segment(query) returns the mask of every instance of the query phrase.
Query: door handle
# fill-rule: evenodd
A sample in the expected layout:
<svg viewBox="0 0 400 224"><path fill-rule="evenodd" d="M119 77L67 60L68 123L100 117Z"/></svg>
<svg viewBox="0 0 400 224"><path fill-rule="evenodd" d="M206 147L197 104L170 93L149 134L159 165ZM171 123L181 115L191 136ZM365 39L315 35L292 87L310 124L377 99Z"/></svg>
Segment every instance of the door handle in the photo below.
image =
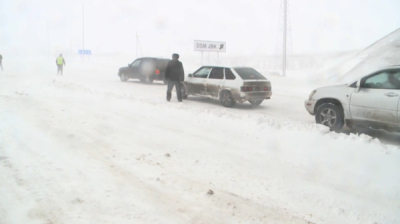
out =
<svg viewBox="0 0 400 224"><path fill-rule="evenodd" d="M384 94L385 96L392 97L397 97L398 95L398 94L391 92Z"/></svg>

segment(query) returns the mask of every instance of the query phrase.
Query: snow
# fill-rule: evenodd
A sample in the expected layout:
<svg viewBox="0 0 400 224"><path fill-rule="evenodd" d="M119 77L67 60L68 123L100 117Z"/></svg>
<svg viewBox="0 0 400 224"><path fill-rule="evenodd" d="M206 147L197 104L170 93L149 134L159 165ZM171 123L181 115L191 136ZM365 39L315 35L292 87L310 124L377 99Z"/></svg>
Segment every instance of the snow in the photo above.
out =
<svg viewBox="0 0 400 224"><path fill-rule="evenodd" d="M361 51L348 56L347 58L340 63L335 65L327 72L328 76L331 80L335 80L343 82L350 82L355 80L366 75L370 74L376 70L378 70L388 66L399 65L400 51L400 29L398 29L377 41L368 47Z"/></svg>
<svg viewBox="0 0 400 224"><path fill-rule="evenodd" d="M289 72L289 78L267 75L272 82L273 96L258 108L253 108L248 104L238 104L233 108L223 108L217 100L191 96L182 103L178 103L174 95L170 103L165 100L166 87L160 83L146 85L134 80L124 83L118 80L116 63L123 67L126 63L118 61L90 61L83 64L68 58L64 76L55 76L56 70L10 71L10 64L0 76L0 223L162 223L390 223L400 223L400 152L398 146L369 136L330 132L326 127L315 124L314 119L304 109L304 101L312 90L322 84L321 80L301 79L309 72L298 70ZM210 190L214 191L212 195L206 194Z"/></svg>

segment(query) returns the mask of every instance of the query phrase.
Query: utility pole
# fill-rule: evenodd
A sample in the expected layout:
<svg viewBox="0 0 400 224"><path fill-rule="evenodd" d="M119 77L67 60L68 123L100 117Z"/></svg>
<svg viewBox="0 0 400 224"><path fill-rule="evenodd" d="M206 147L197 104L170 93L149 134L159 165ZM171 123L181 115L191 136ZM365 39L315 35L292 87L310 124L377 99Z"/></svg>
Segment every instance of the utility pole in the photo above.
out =
<svg viewBox="0 0 400 224"><path fill-rule="evenodd" d="M136 32L136 58L138 58L138 32Z"/></svg>
<svg viewBox="0 0 400 224"><path fill-rule="evenodd" d="M292 54L293 56L292 47L291 29L290 8L290 0L280 0L280 9L276 42L276 47L275 52L276 58L271 65L275 68L281 70L282 68L281 76L285 77L287 74L287 68L290 67L293 62Z"/></svg>
<svg viewBox="0 0 400 224"><path fill-rule="evenodd" d="M136 32L136 58L138 58L138 52L140 47L141 57L143 57L143 54L141 46L140 41L138 34L138 32Z"/></svg>
<svg viewBox="0 0 400 224"><path fill-rule="evenodd" d="M85 49L84 46L84 3L82 0L82 60L84 63L84 52L85 54L84 49Z"/></svg>
<svg viewBox="0 0 400 224"><path fill-rule="evenodd" d="M287 31L287 0L284 0L284 15L283 32L283 64L282 73L285 78L286 75L286 47L287 37L286 39Z"/></svg>
<svg viewBox="0 0 400 224"><path fill-rule="evenodd" d="M50 53L49 37L49 32L48 21L46 18L47 33L47 37L48 47L48 53Z"/></svg>
<svg viewBox="0 0 400 224"><path fill-rule="evenodd" d="M49 32L48 19L46 18L38 17L38 19L41 19L46 20L46 24L47 34L47 41L48 49L48 53L50 53L50 49L49 38Z"/></svg>

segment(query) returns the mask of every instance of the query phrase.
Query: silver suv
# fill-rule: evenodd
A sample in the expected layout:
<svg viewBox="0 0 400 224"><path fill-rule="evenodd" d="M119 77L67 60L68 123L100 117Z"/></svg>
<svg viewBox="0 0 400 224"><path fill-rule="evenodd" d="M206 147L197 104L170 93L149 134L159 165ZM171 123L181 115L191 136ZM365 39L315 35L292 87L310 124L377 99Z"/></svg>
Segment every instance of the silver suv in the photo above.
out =
<svg viewBox="0 0 400 224"><path fill-rule="evenodd" d="M270 81L254 69L247 67L227 67L207 66L203 66L187 77L184 83L184 88L182 88L183 94L183 98L187 98L188 95L194 95L203 96L220 99L222 105L226 107L233 107L237 101L241 103L248 101L254 106L258 106L266 99L270 99L272 94Z"/></svg>
<svg viewBox="0 0 400 224"><path fill-rule="evenodd" d="M391 131L400 131L400 106L399 102L400 90L400 66L395 66L382 69L365 76L357 81L347 85L332 86L317 89L312 92L305 104L306 109L310 114L315 115L316 122L327 126L334 130L340 130L345 123L350 128L354 125L379 129L383 129Z"/></svg>

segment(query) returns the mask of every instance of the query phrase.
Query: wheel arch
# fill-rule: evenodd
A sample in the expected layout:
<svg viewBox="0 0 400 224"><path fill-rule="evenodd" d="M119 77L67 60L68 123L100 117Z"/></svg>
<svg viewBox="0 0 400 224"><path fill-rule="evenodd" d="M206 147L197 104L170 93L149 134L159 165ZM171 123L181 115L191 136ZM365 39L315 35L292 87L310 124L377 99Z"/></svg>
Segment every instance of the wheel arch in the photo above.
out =
<svg viewBox="0 0 400 224"><path fill-rule="evenodd" d="M325 98L318 100L314 108L314 114L316 114L318 107L325 103L331 103L337 106L338 106L338 107L342 113L343 116L345 116L345 114L343 106L340 100L333 98Z"/></svg>
<svg viewBox="0 0 400 224"><path fill-rule="evenodd" d="M218 99L220 99L222 92L227 91L231 93L232 96L232 92L230 88L224 88L220 90L218 94Z"/></svg>

